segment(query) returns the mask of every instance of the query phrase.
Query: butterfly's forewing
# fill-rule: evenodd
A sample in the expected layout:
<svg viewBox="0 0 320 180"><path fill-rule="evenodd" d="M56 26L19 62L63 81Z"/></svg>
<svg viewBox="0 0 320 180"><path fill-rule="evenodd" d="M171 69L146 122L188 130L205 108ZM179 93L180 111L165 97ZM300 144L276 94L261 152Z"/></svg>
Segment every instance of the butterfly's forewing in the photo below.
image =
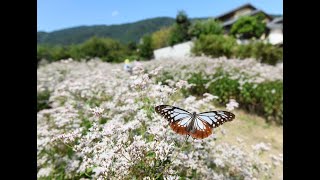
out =
<svg viewBox="0 0 320 180"><path fill-rule="evenodd" d="M214 128L219 126L228 121L232 121L235 117L236 116L232 113L227 111L208 111L210 112L205 112L198 114L197 115L197 119L199 119L203 121L208 123L208 124Z"/></svg>
<svg viewBox="0 0 320 180"><path fill-rule="evenodd" d="M166 105L160 105L155 107L155 111L162 116L167 119L170 123L180 121L186 118L188 118L192 117L192 114L187 111L177 107Z"/></svg>
<svg viewBox="0 0 320 180"><path fill-rule="evenodd" d="M179 134L184 135L188 134L186 128L189 124L190 123L192 118L192 114L187 111L177 107L166 105L160 105L155 107L155 111L169 121L170 125L170 126L175 132Z"/></svg>

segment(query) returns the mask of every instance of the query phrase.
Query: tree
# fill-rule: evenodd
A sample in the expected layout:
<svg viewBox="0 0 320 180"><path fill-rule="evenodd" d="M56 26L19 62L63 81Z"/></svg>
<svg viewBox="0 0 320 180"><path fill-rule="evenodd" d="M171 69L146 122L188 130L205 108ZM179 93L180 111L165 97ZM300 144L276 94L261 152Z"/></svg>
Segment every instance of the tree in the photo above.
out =
<svg viewBox="0 0 320 180"><path fill-rule="evenodd" d="M175 44L190 40L191 38L191 37L188 32L190 27L191 23L187 15L184 11L179 11L176 17L176 21L171 32L169 39L169 45L171 45L171 46Z"/></svg>
<svg viewBox="0 0 320 180"><path fill-rule="evenodd" d="M232 26L230 31L232 35L237 36L240 38L248 39L251 38L255 37L256 38L260 38L263 33L265 32L266 26L265 22L263 22L264 17L263 14L258 14L260 15L252 16L244 16L239 18Z"/></svg>
<svg viewBox="0 0 320 180"><path fill-rule="evenodd" d="M127 45L128 49L131 51L135 51L137 49L137 45L136 42L132 41L130 41Z"/></svg>
<svg viewBox="0 0 320 180"><path fill-rule="evenodd" d="M153 49L158 49L169 45L169 39L172 28L173 27L165 27L167 28L163 28L155 32L151 35L152 41L152 45Z"/></svg>
<svg viewBox="0 0 320 180"><path fill-rule="evenodd" d="M80 50L81 48L81 53L87 58L99 57L100 58L104 61L109 62L118 62L123 60L123 58L124 52L123 54L124 49L123 45L121 45L118 41L108 38L101 38L93 37L82 44Z"/></svg>
<svg viewBox="0 0 320 180"><path fill-rule="evenodd" d="M63 46L57 45L53 47L50 51L51 51L51 55L53 60L56 61L69 58L71 57L70 55L68 46Z"/></svg>
<svg viewBox="0 0 320 180"><path fill-rule="evenodd" d="M42 59L51 60L52 58L50 52L49 47L42 45L38 45L37 48L37 62L41 61Z"/></svg>
<svg viewBox="0 0 320 180"><path fill-rule="evenodd" d="M149 59L153 58L153 52L152 43L152 39L150 35L147 35L143 36L141 43L139 45L139 56L143 59Z"/></svg>
<svg viewBox="0 0 320 180"><path fill-rule="evenodd" d="M213 19L209 19L207 20L199 20L192 24L189 30L189 34L193 37L196 37L199 38L201 34L202 35L216 34L218 35L223 33L223 28L221 24Z"/></svg>

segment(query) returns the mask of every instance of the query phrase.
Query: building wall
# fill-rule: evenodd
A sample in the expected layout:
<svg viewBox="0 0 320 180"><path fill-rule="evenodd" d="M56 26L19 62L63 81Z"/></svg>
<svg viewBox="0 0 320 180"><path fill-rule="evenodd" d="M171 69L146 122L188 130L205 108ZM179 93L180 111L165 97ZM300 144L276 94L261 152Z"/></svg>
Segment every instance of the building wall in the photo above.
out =
<svg viewBox="0 0 320 180"><path fill-rule="evenodd" d="M272 29L269 34L268 39L271 44L275 44L282 43L283 41L283 34L282 29Z"/></svg>
<svg viewBox="0 0 320 180"><path fill-rule="evenodd" d="M187 42L175 45L172 47L167 47L155 50L154 51L154 58L157 59L166 58L183 57L187 57L191 55L191 49L193 45L193 42L191 41L189 41Z"/></svg>

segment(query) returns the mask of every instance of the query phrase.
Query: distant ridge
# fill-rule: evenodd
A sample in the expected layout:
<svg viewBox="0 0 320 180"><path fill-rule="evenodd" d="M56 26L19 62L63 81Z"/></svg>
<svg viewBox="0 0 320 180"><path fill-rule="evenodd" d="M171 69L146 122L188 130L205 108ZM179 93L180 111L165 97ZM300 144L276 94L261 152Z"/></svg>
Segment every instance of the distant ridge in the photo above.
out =
<svg viewBox="0 0 320 180"><path fill-rule="evenodd" d="M51 32L45 32L41 31L37 32L37 44L60 45L64 45L77 44L81 43L94 36L101 37L108 37L119 41L123 43L128 43L132 41L137 43L144 34L150 34L164 27L170 26L175 23L175 19L170 17L156 17L135 22L116 25L104 25L82 26L68 28ZM204 17L202 18L191 18L191 21L208 19L208 17ZM273 15L269 15L273 17L279 17L283 15Z"/></svg>
<svg viewBox="0 0 320 180"><path fill-rule="evenodd" d="M37 32L37 43L40 44L63 45L78 44L83 42L93 36L102 37L107 37L115 39L123 43L127 43L131 41L138 42L141 37L146 34L154 32L164 27L171 26L175 22L175 18L165 17L159 17L155 18L147 19L131 23L127 23L118 25L103 25L83 26L68 28L47 33L48 32Z"/></svg>

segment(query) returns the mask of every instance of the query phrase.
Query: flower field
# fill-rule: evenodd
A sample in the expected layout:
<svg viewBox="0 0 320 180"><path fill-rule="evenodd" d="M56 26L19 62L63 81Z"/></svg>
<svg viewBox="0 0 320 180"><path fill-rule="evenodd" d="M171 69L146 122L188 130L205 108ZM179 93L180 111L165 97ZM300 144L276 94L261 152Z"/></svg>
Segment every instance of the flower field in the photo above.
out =
<svg viewBox="0 0 320 180"><path fill-rule="evenodd" d="M132 75L123 70L123 64L116 64L104 63L97 59L93 59L87 62L79 62L71 60L64 60L39 67L37 73L38 78L37 83L38 110L37 117L37 173L38 179L218 179L282 179L282 95L282 63L274 66L259 63L252 59L241 60L220 58L214 59L203 57L193 57L184 59L166 59L134 63ZM233 112L236 116L234 120L214 129L212 135L202 140L194 140L190 138L185 142L185 137L177 134L168 126L168 122L154 111L154 106L165 104L177 106L192 112L201 112L220 109Z"/></svg>

